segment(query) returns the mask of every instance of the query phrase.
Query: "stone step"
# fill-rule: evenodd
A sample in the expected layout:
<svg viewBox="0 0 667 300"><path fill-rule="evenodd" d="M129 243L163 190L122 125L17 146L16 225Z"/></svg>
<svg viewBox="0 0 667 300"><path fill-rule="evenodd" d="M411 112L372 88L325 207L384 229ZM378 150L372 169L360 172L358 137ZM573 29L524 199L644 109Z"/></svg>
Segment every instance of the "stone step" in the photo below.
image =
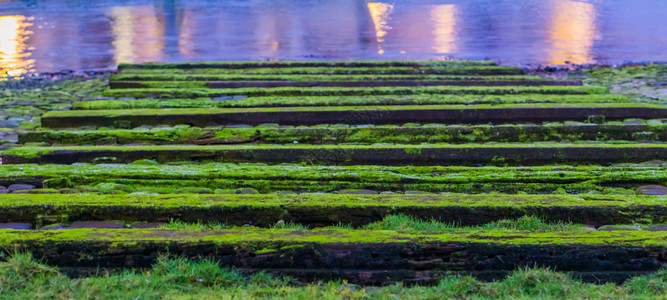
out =
<svg viewBox="0 0 667 300"><path fill-rule="evenodd" d="M416 87L294 87L260 88L214 89L201 88L199 82L190 82L191 88L147 88L125 89L111 89L103 91L103 95L108 97L161 98L188 98L238 96L254 97L265 96L356 96L379 95L419 95L423 94L486 95L538 94L567 95L607 94L610 90L601 86L438 86ZM169 86L169 82L159 82L165 86Z"/></svg>
<svg viewBox="0 0 667 300"><path fill-rule="evenodd" d="M279 144L372 144L383 143L398 144L451 143L455 144L468 143L501 142L505 143L524 142L599 141L627 141L644 142L667 141L667 125L660 120L633 120L621 121L613 121L603 124L573 122L557 123L549 123L544 125L530 124L483 125L405 124L401 127L394 125L357 125L350 126L342 124L322 125L312 127L300 126L281 126L277 124L267 124L256 126L231 125L224 127L203 128L180 125L173 127L146 127L131 129L78 130L47 130L24 132L19 133L19 143L43 143L61 145L96 145L127 144L191 144L204 145L258 143ZM590 121L596 121L593 116Z"/></svg>
<svg viewBox="0 0 667 300"><path fill-rule="evenodd" d="M180 145L142 146L82 146L60 147L14 147L3 152L2 159L4 164L38 163L67 164L86 162L128 163L141 159L151 159L161 163L183 161L254 163L262 162L271 164L292 163L304 163L346 165L364 164L371 165L477 165L481 164L504 165L541 165L562 163L573 164L605 164L659 160L667 158L667 144L557 144L553 143L535 144L490 144L479 144L379 145L227 145L205 146Z"/></svg>
<svg viewBox="0 0 667 300"><path fill-rule="evenodd" d="M160 88L198 88L221 89L258 88L301 87L309 88L318 87L411 87L434 86L547 86L580 86L582 81L572 80L524 80L520 81L496 80L397 80L371 81L126 81L114 80L109 82L109 88L114 89Z"/></svg>
<svg viewBox="0 0 667 300"><path fill-rule="evenodd" d="M667 118L667 107L661 105L621 103L609 104L591 103L589 104L519 104L497 105L416 105L394 106L350 106L271 108L223 108L107 110L73 111L51 111L44 114L41 120L42 126L48 128L75 128L83 126L113 126L117 128L132 128L144 125L174 125L185 124L198 127L245 124L256 125L270 123L289 125L346 124L350 125L424 123L474 124L495 123L495 124L529 122L587 121L592 116L604 116L606 120L620 120L632 118L655 119Z"/></svg>
<svg viewBox="0 0 667 300"><path fill-rule="evenodd" d="M548 103L563 104L590 103L636 103L626 96L606 94L569 95L522 94L516 95L432 95L400 95L378 96L348 96L274 97L252 97L230 96L214 98L179 99L115 99L88 101L79 101L74 103L73 110L87 110L161 108L213 108L270 107L328 106L355 106L400 105L452 105L463 104L467 105L482 104L496 104Z"/></svg>
<svg viewBox="0 0 667 300"><path fill-rule="evenodd" d="M248 226L271 227L281 221L307 226L311 228L341 224L356 227L379 221L388 215L404 214L424 220L434 220L459 226L469 226L480 225L505 219L516 219L527 215L540 217L549 222L561 221L598 227L605 225L643 223L659 224L667 222L667 206L663 205L662 196L576 195L509 195L503 194L485 195L454 194L434 195L398 195L328 194L254 195L245 194L211 195L190 194L176 195L140 195L136 194L110 195L36 195L8 194L0 198L0 218L3 222L28 223L40 227L55 223L65 223L93 221L123 221L127 224L138 222L166 222L173 220L184 222L218 223L233 226ZM121 228L123 223L114 222L116 228Z"/></svg>
<svg viewBox="0 0 667 300"><path fill-rule="evenodd" d="M0 247L14 251L30 251L45 262L75 274L93 270L123 268L147 268L156 261L159 253L167 253L188 258L206 257L226 266L249 272L261 271L288 275L307 281L342 278L352 283L367 284L385 284L397 281L422 284L436 282L442 275L469 274L495 279L501 278L518 267L544 266L565 272L574 272L590 280L594 277L599 281L621 281L633 275L654 272L667 265L663 257L667 243L667 232L622 231L558 232L487 231L457 232L437 234L412 234L389 231L357 230L315 230L311 231L282 229L177 230L159 229L82 229L35 231L0 229Z"/></svg>

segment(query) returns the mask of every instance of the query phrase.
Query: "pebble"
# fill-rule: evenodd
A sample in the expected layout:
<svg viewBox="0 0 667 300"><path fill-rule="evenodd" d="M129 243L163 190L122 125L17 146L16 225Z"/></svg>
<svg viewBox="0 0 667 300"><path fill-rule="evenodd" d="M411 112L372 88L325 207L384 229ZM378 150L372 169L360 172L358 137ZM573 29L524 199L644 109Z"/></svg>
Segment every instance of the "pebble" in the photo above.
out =
<svg viewBox="0 0 667 300"><path fill-rule="evenodd" d="M250 188L240 188L235 191L235 194L259 194L259 193L256 189Z"/></svg>
<svg viewBox="0 0 667 300"><path fill-rule="evenodd" d="M29 223L0 223L0 229L13 229L26 230L31 229L32 225Z"/></svg>
<svg viewBox="0 0 667 300"><path fill-rule="evenodd" d="M339 194L378 194L378 192L373 190L360 189L358 190L349 190L346 189L338 191Z"/></svg>
<svg viewBox="0 0 667 300"><path fill-rule="evenodd" d="M8 187L8 191L11 192L22 190L31 190L36 188L36 186L28 184L13 184Z"/></svg>
<svg viewBox="0 0 667 300"><path fill-rule="evenodd" d="M643 195L667 195L667 187L659 185L644 185L646 186L641 186L637 189L637 193Z"/></svg>
<svg viewBox="0 0 667 300"><path fill-rule="evenodd" d="M19 127L20 124L21 123L15 120L0 120L0 128L15 128Z"/></svg>
<svg viewBox="0 0 667 300"><path fill-rule="evenodd" d="M218 101L233 100L233 97L229 96L220 96L222 97L217 97L211 99L214 101Z"/></svg>
<svg viewBox="0 0 667 300"><path fill-rule="evenodd" d="M27 106L31 106L35 105L36 102L35 101L23 100L19 100L17 101L13 101L8 104L10 105Z"/></svg>
<svg viewBox="0 0 667 300"><path fill-rule="evenodd" d="M647 226L646 230L651 231L667 231L667 225L663 224L659 224L661 225L653 225Z"/></svg>

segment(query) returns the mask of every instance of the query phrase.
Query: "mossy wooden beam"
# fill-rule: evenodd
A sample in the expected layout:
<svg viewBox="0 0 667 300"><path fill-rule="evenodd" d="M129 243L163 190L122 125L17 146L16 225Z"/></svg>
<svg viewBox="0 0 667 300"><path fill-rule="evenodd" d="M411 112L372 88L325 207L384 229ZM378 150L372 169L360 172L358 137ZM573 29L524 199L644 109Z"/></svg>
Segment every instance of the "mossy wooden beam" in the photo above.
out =
<svg viewBox="0 0 667 300"><path fill-rule="evenodd" d="M512 193L523 192L537 194L565 192L572 193L600 192L607 194L619 193L633 194L636 187L651 184L661 185L667 182L667 172L665 167L648 164L606 167L596 166L480 167L447 167L435 166L413 167L358 166L239 165L231 164L183 165L139 165L135 164L71 165L5 165L0 166L0 186L8 186L14 184L30 184L41 188L60 189L64 192L79 191L114 193L131 191L149 193L217 192L233 193L242 188L254 189L262 193L285 192L337 192L346 189L350 191L365 189L376 191L409 192L421 191L438 193L445 192L487 193L491 192Z"/></svg>
<svg viewBox="0 0 667 300"><path fill-rule="evenodd" d="M549 221L559 221L593 225L628 224L639 222L662 223L667 222L667 208L661 196L565 195L479 195L457 194L435 195L356 195L334 194L266 195L200 195L196 194L178 195L23 195L9 194L0 198L0 219L4 222L27 222L38 225L45 225L44 220L63 222L120 220L127 222L166 222L173 219L188 222L220 223L237 226L250 225L270 228L280 220L315 227L328 226L338 224L349 224L355 227L382 220L386 215L403 214L426 220L434 219L443 222L467 226L484 224L504 219L515 219L526 215L537 216Z"/></svg>
<svg viewBox="0 0 667 300"><path fill-rule="evenodd" d="M118 68L121 72L130 69L187 69L210 68L240 69L247 68L297 68L318 67L322 68L341 67L349 68L370 67L434 67L439 66L446 67L469 66L497 66L493 61L449 60L353 60L337 61L333 61L224 61L202 62L182 62L176 63L150 62L139 64L133 64L123 63L119 64Z"/></svg>
<svg viewBox="0 0 667 300"><path fill-rule="evenodd" d="M222 89L255 88L301 87L307 88L320 87L411 87L434 86L548 86L580 86L582 81L572 80L524 80L520 81L498 80L397 80L371 81L122 81L114 80L108 84L111 89L163 88L199 88Z"/></svg>
<svg viewBox="0 0 667 300"><path fill-rule="evenodd" d="M356 75L334 74L321 75L283 74L274 75L266 74L253 75L241 74L209 74L205 73L199 74L195 73L189 74L174 74L171 70L159 73L137 73L127 72L111 75L110 81L300 81L376 81L399 80L446 80L450 81L459 80L494 81L544 81L549 80L543 77L527 75L498 75L494 76L472 75L445 75L423 74L366 74Z"/></svg>
<svg viewBox="0 0 667 300"><path fill-rule="evenodd" d="M349 87L313 87L309 88L293 87L266 88L262 89L255 88L221 89L191 88L149 88L127 89L111 89L103 91L103 95L111 97L160 98L188 98L209 97L242 96L254 97L263 96L354 96L377 95L409 95L432 94L452 94L463 95L467 94L480 95L533 94L555 94L559 95L576 94L582 95L589 94L605 94L609 92L607 88L599 86L543 86L537 87L515 86L491 87L480 86L474 87L446 86L436 86L434 87L375 87L371 88L365 87L361 88ZM191 82L193 86L198 82Z"/></svg>
<svg viewBox="0 0 667 300"><path fill-rule="evenodd" d="M401 124L414 122L425 123L486 123L547 122L571 120L576 121L584 121L594 114L604 116L609 120L635 118L658 119L667 117L667 108L661 105L620 103L614 104L545 104L479 105L469 106L459 105L369 106L355 107L349 106L327 107L216 108L206 109L157 109L66 111L51 111L44 114L41 120L42 126L48 128L74 128L82 126L113 126L119 122L126 128L138 127L142 125L172 125L185 124L198 127L244 124L257 125L267 123L287 125L348 124L354 125L365 124Z"/></svg>
<svg viewBox="0 0 667 300"><path fill-rule="evenodd" d="M378 96L323 96L301 97L253 97L247 98L239 97L235 98L231 97L220 99L203 98L187 99L140 99L124 100L120 99L108 100L84 101L75 102L73 106L75 110L133 109L178 108L271 107L325 106L348 106L355 105L359 106L388 105L423 105L464 104L468 105L477 104L508 104L531 103L554 103L563 104L586 103L630 103L634 101L623 95L602 94L580 95L556 95L534 94L504 95L446 95L427 94L425 95L400 95Z"/></svg>
<svg viewBox="0 0 667 300"><path fill-rule="evenodd" d="M43 143L63 145L149 144L194 144L205 145L255 143L288 144L295 142L305 144L344 144L348 143L365 144L385 143L408 144L415 144L441 142L448 143L520 142L571 141L633 141L642 142L667 141L667 124L624 125L620 124L595 124L565 125L558 122L546 125L524 124L488 125L454 125L434 124L407 126L380 125L369 127L349 127L342 125L332 125L328 127L292 127L284 128L259 126L248 128L209 128L187 127L142 129L77 130L57 130L24 132L19 134L19 143Z"/></svg>
<svg viewBox="0 0 667 300"><path fill-rule="evenodd" d="M245 68L220 68L210 67L206 68L154 69L135 69L121 68L120 73L126 75L157 75L161 74L186 75L195 74L218 75L312 75L397 75L411 75L460 76L517 76L524 75L524 71L520 68L512 67L482 66L423 66L419 67L401 66L396 67L357 67L353 68L347 67L287 67L275 68L271 67Z"/></svg>
<svg viewBox="0 0 667 300"><path fill-rule="evenodd" d="M197 231L154 229L77 229L57 231L4 230L0 230L0 247L5 251L29 251L49 264L77 270L98 270L106 268L137 268L148 267L155 262L159 252L191 258L207 257L225 266L234 267L242 271L262 271L294 276L307 281L339 278L362 284L384 284L395 281L419 283L432 283L445 274L465 273L490 278L500 278L519 266L542 266L604 280L619 281L637 273L655 272L666 265L663 256L667 243L667 232L621 231L559 232L536 233L505 231L482 231L424 235L418 235L385 231L337 230L296 231L292 230L244 229L213 231Z"/></svg>
<svg viewBox="0 0 667 300"><path fill-rule="evenodd" d="M667 156L667 145L662 144L470 144L394 145L323 145L319 146L305 145L243 145L193 146L189 145L149 146L83 146L61 147L19 147L9 149L3 152L2 159L5 164L30 163L51 163L66 164L106 160L112 162L127 163L141 159L152 159L162 163L178 161L243 162L261 162L274 164L296 162L303 162L348 165L358 164L395 165L469 165L481 164L538 165L561 163L605 164L627 162L639 162L651 160L660 160Z"/></svg>

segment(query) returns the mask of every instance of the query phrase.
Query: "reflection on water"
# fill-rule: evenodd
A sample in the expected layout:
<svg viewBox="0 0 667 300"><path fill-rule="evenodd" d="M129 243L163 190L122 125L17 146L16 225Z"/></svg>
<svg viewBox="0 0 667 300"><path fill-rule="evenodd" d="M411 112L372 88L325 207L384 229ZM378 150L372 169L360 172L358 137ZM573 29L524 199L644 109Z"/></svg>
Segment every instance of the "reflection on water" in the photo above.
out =
<svg viewBox="0 0 667 300"><path fill-rule="evenodd" d="M436 53L451 53L456 52L456 45L455 47L456 35L455 27L456 21L456 15L457 7L451 3L447 5L436 5L431 8L430 15L435 27L434 32L434 46L432 47Z"/></svg>
<svg viewBox="0 0 667 300"><path fill-rule="evenodd" d="M594 63L595 59L591 57L591 52L594 40L599 37L595 24L595 17L596 13L594 5L589 3L568 0L566 1L552 1L554 15L552 19L551 32L551 39L553 44L550 56L550 64L561 64L565 61L570 61L577 64L586 63Z"/></svg>
<svg viewBox="0 0 667 300"><path fill-rule="evenodd" d="M434 0L376 1L352 0L296 0L292 1L248 0L211 1L207 0L98 0L42 1L6 1L0 3L0 76L19 76L28 72L55 71L66 69L108 68L123 62L205 60L289 59L439 59L450 57L469 59L493 59L507 65L578 63L618 63L629 60L667 61L667 1L661 0L543 0L450 0L444 3Z"/></svg>
<svg viewBox="0 0 667 300"><path fill-rule="evenodd" d="M153 6L145 5L147 6L120 7L111 7L108 14L112 23L114 55L114 63L121 63L140 62L158 60L163 56L164 41L160 38L164 35L164 28L158 20Z"/></svg>
<svg viewBox="0 0 667 300"><path fill-rule="evenodd" d="M393 9L393 5L385 3L374 3L368 3L368 9L371 17L374 24L376 39L378 46L378 54L383 54L382 44L387 33L387 31L391 29L387 24L387 22Z"/></svg>
<svg viewBox="0 0 667 300"><path fill-rule="evenodd" d="M11 15L7 16L0 16L0 76L20 76L28 72L32 71L33 60L29 58L30 54L26 42L28 36L32 33L29 29L32 25L33 18L19 15Z"/></svg>

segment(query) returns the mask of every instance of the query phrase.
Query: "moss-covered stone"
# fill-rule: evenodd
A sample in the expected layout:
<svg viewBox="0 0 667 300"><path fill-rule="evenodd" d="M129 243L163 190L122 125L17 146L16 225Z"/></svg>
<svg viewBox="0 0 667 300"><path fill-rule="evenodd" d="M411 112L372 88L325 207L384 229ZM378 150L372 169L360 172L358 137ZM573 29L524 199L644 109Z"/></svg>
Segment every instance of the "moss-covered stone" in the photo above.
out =
<svg viewBox="0 0 667 300"><path fill-rule="evenodd" d="M161 163L189 160L203 162L269 163L276 164L289 162L296 163L302 162L346 165L362 164L391 165L474 165L478 164L539 165L561 163L605 164L638 162L663 159L667 154L667 144L617 144L613 143L601 144L574 144L540 143L527 144L515 143L502 144L489 143L487 144L439 144L417 145L236 145L197 146L187 145L152 146L87 146L55 147L17 147L4 151L2 157L3 162L8 164L27 163L48 163L67 164L83 162L93 162L101 158L110 159L118 163L128 163L140 159L152 159Z"/></svg>
<svg viewBox="0 0 667 300"><path fill-rule="evenodd" d="M166 109L55 111L44 114L41 121L44 128L74 128L87 125L102 126L113 126L119 121L128 122L135 127L142 125L170 125L185 124L198 127L244 124L258 125L265 123L272 123L288 125L345 124L359 125L364 124L402 124L408 121L426 123L448 123L463 124L498 123L572 121L586 121L591 114L604 115L610 120L626 119L639 117L643 118L658 119L667 117L667 108L661 105L618 103L588 103L584 104L518 104L496 105L415 105L393 106L375 106L285 107L251 108L212 108Z"/></svg>
<svg viewBox="0 0 667 300"><path fill-rule="evenodd" d="M404 195L392 194L282 194L256 195L232 192L224 195L210 195L211 189L182 189L188 195L70 195L11 194L3 196L0 202L0 216L4 221L38 223L41 215L67 215L69 221L122 220L128 222L142 221L153 222L162 222L174 219L186 222L215 222L239 226L247 224L268 227L280 220L314 227L344 224L359 226L378 221L390 214L404 214L423 219L433 219L451 224L478 225L505 219L513 219L528 215L537 216L546 220L572 222L599 226L611 224L656 223L667 223L667 207L662 196L574 195L524 195L408 194ZM112 188L100 185L100 189L124 190L116 185Z"/></svg>

